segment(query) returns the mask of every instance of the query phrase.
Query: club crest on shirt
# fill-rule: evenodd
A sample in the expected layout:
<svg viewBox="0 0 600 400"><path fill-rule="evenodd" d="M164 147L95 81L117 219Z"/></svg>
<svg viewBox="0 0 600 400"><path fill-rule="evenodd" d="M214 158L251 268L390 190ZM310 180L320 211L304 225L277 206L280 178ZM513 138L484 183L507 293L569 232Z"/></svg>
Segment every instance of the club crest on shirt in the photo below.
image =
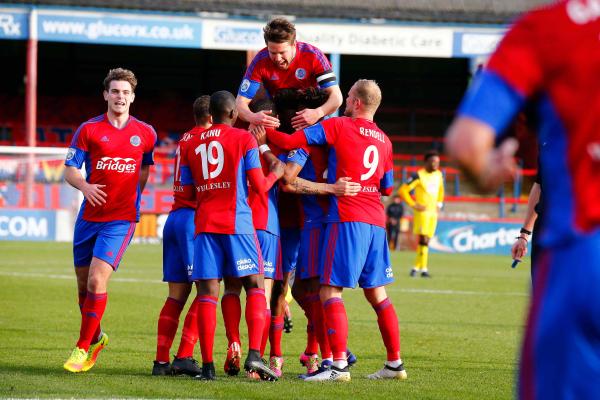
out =
<svg viewBox="0 0 600 400"><path fill-rule="evenodd" d="M103 136L101 139L101 142L109 142L109 138L107 136Z"/></svg>
<svg viewBox="0 0 600 400"><path fill-rule="evenodd" d="M306 70L302 68L298 68L295 72L295 75L297 79L301 80L305 78L306 76Z"/></svg>
<svg viewBox="0 0 600 400"><path fill-rule="evenodd" d="M248 79L244 79L241 84L240 89L241 92L247 92L250 86L250 81Z"/></svg>
<svg viewBox="0 0 600 400"><path fill-rule="evenodd" d="M66 158L67 161L72 160L75 155L76 151L74 148L69 148L67 153Z"/></svg>
<svg viewBox="0 0 600 400"><path fill-rule="evenodd" d="M130 140L131 145L135 146L136 147L140 145L141 144L141 140L139 136L135 135L131 137Z"/></svg>

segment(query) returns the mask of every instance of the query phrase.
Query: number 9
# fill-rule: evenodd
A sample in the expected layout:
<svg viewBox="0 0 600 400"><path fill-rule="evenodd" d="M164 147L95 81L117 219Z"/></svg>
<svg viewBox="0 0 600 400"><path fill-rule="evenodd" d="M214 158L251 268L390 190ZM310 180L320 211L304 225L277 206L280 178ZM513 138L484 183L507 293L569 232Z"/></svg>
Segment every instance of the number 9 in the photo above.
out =
<svg viewBox="0 0 600 400"><path fill-rule="evenodd" d="M365 151L363 158L363 164L365 168L370 169L365 173L361 175L360 180L364 181L370 178L375 172L378 166L379 156L377 148L375 145L369 145ZM372 161L371 158L371 154L373 154Z"/></svg>

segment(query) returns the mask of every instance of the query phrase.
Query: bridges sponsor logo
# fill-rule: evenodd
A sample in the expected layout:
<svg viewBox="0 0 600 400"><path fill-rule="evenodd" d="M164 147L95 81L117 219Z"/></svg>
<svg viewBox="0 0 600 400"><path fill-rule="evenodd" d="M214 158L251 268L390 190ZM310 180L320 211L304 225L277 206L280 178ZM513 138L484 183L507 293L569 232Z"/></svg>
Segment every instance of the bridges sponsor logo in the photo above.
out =
<svg viewBox="0 0 600 400"><path fill-rule="evenodd" d="M131 158L127 158L113 157L115 158L107 157L102 157L96 164L96 169L98 170L115 171L121 173L135 173L136 169L136 164L135 159Z"/></svg>

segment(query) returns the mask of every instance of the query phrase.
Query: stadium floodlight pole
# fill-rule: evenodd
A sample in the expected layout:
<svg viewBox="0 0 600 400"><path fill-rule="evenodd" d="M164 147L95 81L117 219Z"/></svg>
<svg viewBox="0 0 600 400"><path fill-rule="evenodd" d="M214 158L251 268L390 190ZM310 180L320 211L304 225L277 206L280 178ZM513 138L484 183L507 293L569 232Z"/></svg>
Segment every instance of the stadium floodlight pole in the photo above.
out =
<svg viewBox="0 0 600 400"><path fill-rule="evenodd" d="M37 107L37 70L38 48L37 21L37 10L34 6L30 12L29 21L29 36L27 44L26 90L25 105L25 125L28 147L36 147L36 129ZM32 208L34 204L33 192L35 164L35 154L31 151L28 156L28 161L26 171L25 193L26 203L28 208Z"/></svg>

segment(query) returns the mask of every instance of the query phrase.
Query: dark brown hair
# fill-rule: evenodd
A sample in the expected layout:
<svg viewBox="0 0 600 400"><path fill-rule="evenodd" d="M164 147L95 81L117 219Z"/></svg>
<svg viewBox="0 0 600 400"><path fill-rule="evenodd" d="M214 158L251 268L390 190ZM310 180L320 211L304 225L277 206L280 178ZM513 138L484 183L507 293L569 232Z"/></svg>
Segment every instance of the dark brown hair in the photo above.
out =
<svg viewBox="0 0 600 400"><path fill-rule="evenodd" d="M268 23L263 29L265 43L268 44L268 42L279 43L287 43L293 44L296 39L296 31L295 27L291 22L284 18L275 18Z"/></svg>

